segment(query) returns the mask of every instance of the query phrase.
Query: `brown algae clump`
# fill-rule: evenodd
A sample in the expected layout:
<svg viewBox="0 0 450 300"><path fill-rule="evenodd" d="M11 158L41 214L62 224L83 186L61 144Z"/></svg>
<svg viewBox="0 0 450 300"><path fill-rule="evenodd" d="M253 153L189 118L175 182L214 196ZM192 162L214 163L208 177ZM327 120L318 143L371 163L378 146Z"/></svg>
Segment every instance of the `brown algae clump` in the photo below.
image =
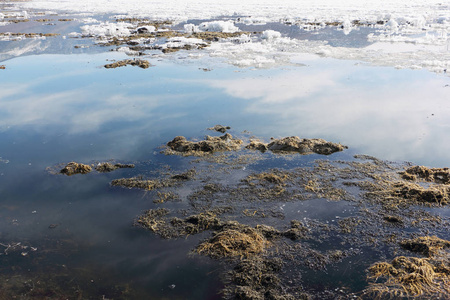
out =
<svg viewBox="0 0 450 300"><path fill-rule="evenodd" d="M295 135L291 137L287 137L275 140L268 144L268 149L272 151L285 152L297 152L301 154L309 154L314 153L327 155L331 154L335 152L342 151L348 147L342 145L326 141L322 139L301 139Z"/></svg>
<svg viewBox="0 0 450 300"><path fill-rule="evenodd" d="M267 151L268 149L268 145L260 141L256 140L251 140L249 144L244 148L252 150L257 150L263 152Z"/></svg>
<svg viewBox="0 0 450 300"><path fill-rule="evenodd" d="M105 163L98 163L95 167L95 169L99 172L104 173L113 171L117 169L124 168L133 168L136 166L133 164L124 164L118 163L114 164L107 162L103 162Z"/></svg>
<svg viewBox="0 0 450 300"><path fill-rule="evenodd" d="M134 177L132 178L126 178L116 179L111 182L112 187L113 186L120 186L130 188L136 188L150 190L157 188L161 186L159 181L157 180L151 180L143 179L139 177Z"/></svg>
<svg viewBox="0 0 450 300"><path fill-rule="evenodd" d="M417 252L422 254L428 257L432 257L436 255L443 249L450 248L450 241L445 240L439 238L435 236L424 236L413 239L405 240L400 243L402 247L413 252Z"/></svg>
<svg viewBox="0 0 450 300"><path fill-rule="evenodd" d="M241 139L233 138L230 134L226 133L224 136L216 137L206 136L206 139L198 142L188 141L185 137L181 136L177 136L171 141L167 143L168 148L169 146L169 151L166 151L166 154L173 154L194 155L201 156L205 154L209 154L220 151L231 151L240 149L243 142Z"/></svg>
<svg viewBox="0 0 450 300"><path fill-rule="evenodd" d="M445 205L449 203L448 187L435 185L425 188L417 184L410 183L398 182L393 185L392 195L402 198L418 202Z"/></svg>
<svg viewBox="0 0 450 300"><path fill-rule="evenodd" d="M272 299L283 300L306 299L304 295L296 295L297 297L287 293L280 286L281 280L278 274L284 266L282 259L254 256L254 257L242 259L227 275L227 279L232 285L224 289L224 292L226 299L236 299L257 300Z"/></svg>
<svg viewBox="0 0 450 300"><path fill-rule="evenodd" d="M136 59L127 59L119 61L109 64L107 64L103 67L108 68L112 68L123 67L129 65L133 66L137 66L141 68L146 69L150 67L151 65L147 60L143 60L139 59L135 60Z"/></svg>
<svg viewBox="0 0 450 300"><path fill-rule="evenodd" d="M228 126L218 125L213 126L215 127L206 128L209 130L213 130L221 133L225 133L228 130L232 128Z"/></svg>
<svg viewBox="0 0 450 300"><path fill-rule="evenodd" d="M292 136L273 140L271 143L267 144L261 142L257 140L252 140L245 148L253 150L258 150L264 152L268 150L278 153L299 153L305 155L314 153L318 154L327 155L347 149L349 147L336 143L329 142L323 139L301 139L296 136Z"/></svg>
<svg viewBox="0 0 450 300"><path fill-rule="evenodd" d="M204 254L215 258L232 257L247 257L258 254L264 251L268 245L268 242L260 232L253 228L241 225L241 226L246 227L238 229L233 226L224 229L218 232L210 239L202 243L197 247L196 252L200 254Z"/></svg>
<svg viewBox="0 0 450 300"><path fill-rule="evenodd" d="M64 168L60 170L60 173L70 176L76 174L86 174L92 171L92 170L91 166L79 163L73 162L69 162Z"/></svg>
<svg viewBox="0 0 450 300"><path fill-rule="evenodd" d="M165 216L169 213L169 210L162 208L157 209L151 209L146 211L138 217L136 223L144 228L145 228L166 239L173 238L195 234L208 230L217 230L222 228L223 224L214 212L207 212L189 216L184 219L176 217L169 218Z"/></svg>
<svg viewBox="0 0 450 300"><path fill-rule="evenodd" d="M368 296L372 299L386 299L407 297L424 296L431 297L439 294L445 298L450 296L450 273L448 268L442 268L441 263L435 262L428 259L422 258L400 256L393 259L391 263L385 262L376 263L367 269L369 273L368 279L372 281L364 292L364 295ZM380 279L385 282L376 282Z"/></svg>
<svg viewBox="0 0 450 300"><path fill-rule="evenodd" d="M137 222L138 224L155 233L159 234L162 232L167 232L166 228L167 228L166 222L163 217L169 213L169 210L164 208L160 208L156 209L152 209L148 210L142 215L138 217Z"/></svg>
<svg viewBox="0 0 450 300"><path fill-rule="evenodd" d="M450 183L450 172L449 168L429 168L422 166L413 166L400 173L403 179L410 180L414 180L421 179L429 182L433 182L437 183L446 184Z"/></svg>

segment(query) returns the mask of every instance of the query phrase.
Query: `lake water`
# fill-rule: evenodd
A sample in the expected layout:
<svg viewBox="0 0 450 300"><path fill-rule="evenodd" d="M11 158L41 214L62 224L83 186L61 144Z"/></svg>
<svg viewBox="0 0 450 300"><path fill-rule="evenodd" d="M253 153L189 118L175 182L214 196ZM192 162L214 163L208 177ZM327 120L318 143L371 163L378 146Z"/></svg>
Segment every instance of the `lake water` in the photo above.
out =
<svg viewBox="0 0 450 300"><path fill-rule="evenodd" d="M192 139L202 139L205 134L216 135L207 128L218 124L229 125L233 136L256 136L268 142L273 137L298 136L304 138L322 138L347 145L349 149L325 158L332 160L352 160L353 154L366 154L385 160L437 167L450 166L448 131L450 127L450 78L444 74L437 74L426 71L373 66L359 61L340 60L299 53L291 60L295 63L269 68L240 68L209 56L191 58L186 50L174 54L145 56L153 66L145 70L131 66L114 69L102 68L111 61L129 58L126 54L93 45L92 39L64 39L60 36L43 40L0 41L0 64L7 67L0 71L0 229L0 262L0 299L35 293L36 298L65 296L72 299L220 299L224 263L189 252L202 240L210 236L210 232L173 240L165 240L133 224L136 217L146 209L155 208L154 193L109 186L112 179L141 175L153 177L165 169L180 171L192 168L191 158L161 155L161 146L179 135ZM355 271L338 280L342 270L352 268L347 259L323 272L303 270L304 285L312 291L325 287L331 290L347 286L357 292L365 286L365 268L380 258L380 253L370 254L370 250L353 258ZM334 222L336 215L347 217L355 215L358 210L350 201L332 202L323 199L285 204L285 223L294 218ZM245 165L236 175L217 174L223 182L235 182L253 172L273 168L289 168L307 165L324 156L316 155L281 158L272 154L269 159ZM48 169L72 161L90 164L109 160L136 164L135 169L122 169L112 172L70 176L52 174ZM80 26L69 22L51 27L29 22L0 27L0 31L35 32L57 31L67 34ZM13 58L12 49L34 47L34 51ZM450 215L448 207L436 210L446 221ZM166 204L176 209L188 207L189 202ZM440 228L441 238L450 238L449 230ZM88 48L74 49L77 44L92 45ZM39 290L40 281L45 281L48 286ZM366 44L356 38L358 48ZM330 244L316 246L325 251ZM184 192L188 194L194 187L188 186ZM361 261L366 254L371 259Z"/></svg>

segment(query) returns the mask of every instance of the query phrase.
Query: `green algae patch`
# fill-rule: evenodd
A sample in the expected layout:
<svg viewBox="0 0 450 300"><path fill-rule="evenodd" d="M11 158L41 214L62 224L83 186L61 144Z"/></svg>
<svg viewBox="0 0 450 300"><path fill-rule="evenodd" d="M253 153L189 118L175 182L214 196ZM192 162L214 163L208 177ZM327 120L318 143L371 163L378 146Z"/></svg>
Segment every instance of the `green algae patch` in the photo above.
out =
<svg viewBox="0 0 450 300"><path fill-rule="evenodd" d="M121 60L113 63L104 65L104 67L108 69L110 68L114 68L123 67L129 65L133 66L137 66L143 69L146 69L152 66L147 60L137 59L124 59L126 60Z"/></svg>
<svg viewBox="0 0 450 300"><path fill-rule="evenodd" d="M60 171L61 174L64 174L69 176L77 174L86 174L91 172L92 170L91 166L79 163L74 162L70 162L62 169Z"/></svg>

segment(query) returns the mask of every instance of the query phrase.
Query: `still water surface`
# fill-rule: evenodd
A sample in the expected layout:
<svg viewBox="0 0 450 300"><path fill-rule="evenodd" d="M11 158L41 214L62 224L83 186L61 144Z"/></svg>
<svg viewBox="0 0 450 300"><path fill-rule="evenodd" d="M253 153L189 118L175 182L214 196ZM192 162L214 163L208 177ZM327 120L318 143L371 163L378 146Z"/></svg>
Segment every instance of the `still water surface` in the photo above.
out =
<svg viewBox="0 0 450 300"><path fill-rule="evenodd" d="M221 289L220 263L188 253L207 233L185 239L165 241L133 225L133 219L144 210L155 207L151 198L146 192L109 187L112 179L138 175L151 175L153 171L166 165L179 170L189 168L189 161L182 158L162 155L159 147L179 135L198 139L211 132L205 129L219 123L232 126L231 134L240 135L245 130L264 140L295 135L306 138L320 138L348 145L350 150L332 155L329 159L349 159L352 154L360 153L395 161L408 161L433 167L450 166L448 131L450 127L450 78L428 72L369 66L358 62L319 58L311 55L298 55L295 60L302 65L264 69L243 69L205 59L149 60L154 66L145 70L133 67L106 69L102 67L108 60L128 58L121 53L63 55L49 54L25 56L7 60L7 70L0 70L0 243L20 242L38 249L24 256L19 253L1 256L3 275L26 272L67 274L87 291L100 295L113 295L130 284L136 294L154 299L219 299L217 292ZM45 168L72 161L90 163L111 160L136 164L136 168L119 170L111 173L69 177L50 174ZM337 214L352 216L352 204L322 201L288 204L284 209L293 217L305 217L330 220ZM251 167L242 174L249 174L252 169L301 165L320 157L315 155L279 161L275 160ZM304 282L314 285L316 275L310 274Z"/></svg>

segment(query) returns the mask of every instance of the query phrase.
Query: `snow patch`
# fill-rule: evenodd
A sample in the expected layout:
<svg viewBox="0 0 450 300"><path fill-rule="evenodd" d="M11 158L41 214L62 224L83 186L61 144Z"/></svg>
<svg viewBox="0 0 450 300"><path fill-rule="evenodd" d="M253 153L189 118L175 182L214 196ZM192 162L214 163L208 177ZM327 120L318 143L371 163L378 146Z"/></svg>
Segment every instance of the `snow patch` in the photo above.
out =
<svg viewBox="0 0 450 300"><path fill-rule="evenodd" d="M97 25L85 25L81 27L82 35L85 36L93 36L98 37L105 36L109 37L120 36L129 36L131 33L129 28L133 27L133 25L129 23L121 23L123 22L116 23L104 22Z"/></svg>

